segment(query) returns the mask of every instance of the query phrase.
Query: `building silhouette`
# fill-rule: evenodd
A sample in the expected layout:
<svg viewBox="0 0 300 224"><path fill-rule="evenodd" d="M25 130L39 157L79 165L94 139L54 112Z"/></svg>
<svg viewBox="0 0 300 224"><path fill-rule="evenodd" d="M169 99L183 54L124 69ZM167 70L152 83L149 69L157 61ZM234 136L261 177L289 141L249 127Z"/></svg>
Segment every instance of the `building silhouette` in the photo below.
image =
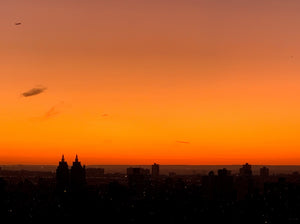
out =
<svg viewBox="0 0 300 224"><path fill-rule="evenodd" d="M269 175L269 168L265 167L261 167L263 168L260 168L260 176L263 177L268 177Z"/></svg>
<svg viewBox="0 0 300 224"><path fill-rule="evenodd" d="M157 178L159 175L159 164L154 163L152 166L152 176L153 178Z"/></svg>
<svg viewBox="0 0 300 224"><path fill-rule="evenodd" d="M69 172L68 165L64 158L64 155L62 155L62 158L56 170L56 185L58 190L66 192L69 186Z"/></svg>
<svg viewBox="0 0 300 224"><path fill-rule="evenodd" d="M231 171L224 168L218 170L218 175L215 175L213 171L210 171L207 176L203 176L202 179L203 189L206 197L211 200L234 200L236 196L236 193L234 189L234 182L232 174L231 176Z"/></svg>
<svg viewBox="0 0 300 224"><path fill-rule="evenodd" d="M240 172L240 176L248 177L252 176L252 169L250 164L247 163L243 165L241 169L240 167L239 174Z"/></svg>
<svg viewBox="0 0 300 224"><path fill-rule="evenodd" d="M73 163L72 168L71 166L70 182L72 190L80 190L84 188L86 184L86 177L85 166L82 166L78 159L78 157L76 154L75 160Z"/></svg>
<svg viewBox="0 0 300 224"><path fill-rule="evenodd" d="M143 191L148 184L149 181L150 171L149 169L138 168L134 168L131 167L127 168L127 172L128 186L132 189L134 189L138 191Z"/></svg>
<svg viewBox="0 0 300 224"><path fill-rule="evenodd" d="M231 171L225 168L218 170L218 175L216 178L216 195L218 199L227 200L231 200L235 199L236 196L234 188L234 182L232 174L231 176Z"/></svg>
<svg viewBox="0 0 300 224"><path fill-rule="evenodd" d="M227 168L222 168L224 169L219 169L218 172L218 176L223 176L221 177L226 176L230 176L231 175L231 171L226 169Z"/></svg>
<svg viewBox="0 0 300 224"><path fill-rule="evenodd" d="M127 169L127 176L138 175L150 175L150 170L148 169L140 168L136 168L130 167L128 168Z"/></svg>
<svg viewBox="0 0 300 224"><path fill-rule="evenodd" d="M252 167L250 164L246 163L240 168L239 172L239 176L236 181L237 196L238 200L240 200L246 198L247 195L253 194L255 189L254 182L254 178L252 174Z"/></svg>

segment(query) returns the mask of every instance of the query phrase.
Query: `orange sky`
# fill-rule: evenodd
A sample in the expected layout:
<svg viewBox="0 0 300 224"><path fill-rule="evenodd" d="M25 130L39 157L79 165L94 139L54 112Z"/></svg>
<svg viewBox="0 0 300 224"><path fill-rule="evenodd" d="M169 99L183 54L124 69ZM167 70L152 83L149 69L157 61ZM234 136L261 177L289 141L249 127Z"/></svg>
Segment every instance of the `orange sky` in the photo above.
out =
<svg viewBox="0 0 300 224"><path fill-rule="evenodd" d="M249 1L233 0L155 0L151 1L131 0L108 1L102 0L0 0L0 7L0 124L0 164L56 164L63 153L71 163L77 153L84 164L150 164L154 162L162 164L241 164L247 162L254 164L300 164L300 41L300 2L292 0L253 0ZM37 95L25 97L21 94L35 87L46 87L45 91ZM23 23L16 27L15 22Z"/></svg>

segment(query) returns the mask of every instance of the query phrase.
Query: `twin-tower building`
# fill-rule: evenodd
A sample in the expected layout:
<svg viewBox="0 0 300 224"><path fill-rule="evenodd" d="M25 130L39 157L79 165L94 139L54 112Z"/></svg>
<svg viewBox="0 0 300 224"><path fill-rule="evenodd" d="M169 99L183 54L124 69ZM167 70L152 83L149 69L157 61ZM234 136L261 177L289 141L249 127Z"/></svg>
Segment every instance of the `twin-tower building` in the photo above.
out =
<svg viewBox="0 0 300 224"><path fill-rule="evenodd" d="M62 192L66 192L69 190L73 191L77 191L82 189L85 187L86 183L86 175L85 166L82 166L80 160L79 162L77 154L76 156L70 171L68 165L64 158L64 155L62 155L62 158L56 170L56 177L57 187L58 191Z"/></svg>

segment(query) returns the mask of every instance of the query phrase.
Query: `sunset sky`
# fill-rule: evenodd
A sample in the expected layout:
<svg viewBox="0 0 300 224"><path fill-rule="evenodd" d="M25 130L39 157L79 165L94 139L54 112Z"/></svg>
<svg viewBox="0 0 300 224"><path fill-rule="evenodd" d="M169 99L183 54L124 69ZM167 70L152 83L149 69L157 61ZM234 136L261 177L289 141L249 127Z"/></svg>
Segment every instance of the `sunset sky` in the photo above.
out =
<svg viewBox="0 0 300 224"><path fill-rule="evenodd" d="M84 164L150 164L154 162L164 164L241 164L247 162L254 164L300 164L300 1L290 0L89 0L0 0L0 9L0 164L56 164L63 153L70 164L76 153Z"/></svg>

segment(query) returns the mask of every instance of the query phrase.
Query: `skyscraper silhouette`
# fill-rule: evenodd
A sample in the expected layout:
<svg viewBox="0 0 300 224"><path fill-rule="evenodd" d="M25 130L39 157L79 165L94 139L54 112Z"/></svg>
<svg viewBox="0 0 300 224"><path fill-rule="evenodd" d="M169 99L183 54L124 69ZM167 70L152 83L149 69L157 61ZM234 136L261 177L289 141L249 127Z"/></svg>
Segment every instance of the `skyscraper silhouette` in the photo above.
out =
<svg viewBox="0 0 300 224"><path fill-rule="evenodd" d="M82 166L78 159L78 158L77 154L74 162L71 168L71 186L72 190L76 190L75 191L83 189L86 184L86 179L85 166Z"/></svg>
<svg viewBox="0 0 300 224"><path fill-rule="evenodd" d="M64 192L62 191L67 191L67 190L69 186L69 172L68 165L64 158L64 155L62 155L62 158L60 162L59 161L59 165L56 170L56 182L57 188L58 190Z"/></svg>
<svg viewBox="0 0 300 224"><path fill-rule="evenodd" d="M157 177L159 176L159 164L154 163L152 166L152 177L156 178Z"/></svg>

